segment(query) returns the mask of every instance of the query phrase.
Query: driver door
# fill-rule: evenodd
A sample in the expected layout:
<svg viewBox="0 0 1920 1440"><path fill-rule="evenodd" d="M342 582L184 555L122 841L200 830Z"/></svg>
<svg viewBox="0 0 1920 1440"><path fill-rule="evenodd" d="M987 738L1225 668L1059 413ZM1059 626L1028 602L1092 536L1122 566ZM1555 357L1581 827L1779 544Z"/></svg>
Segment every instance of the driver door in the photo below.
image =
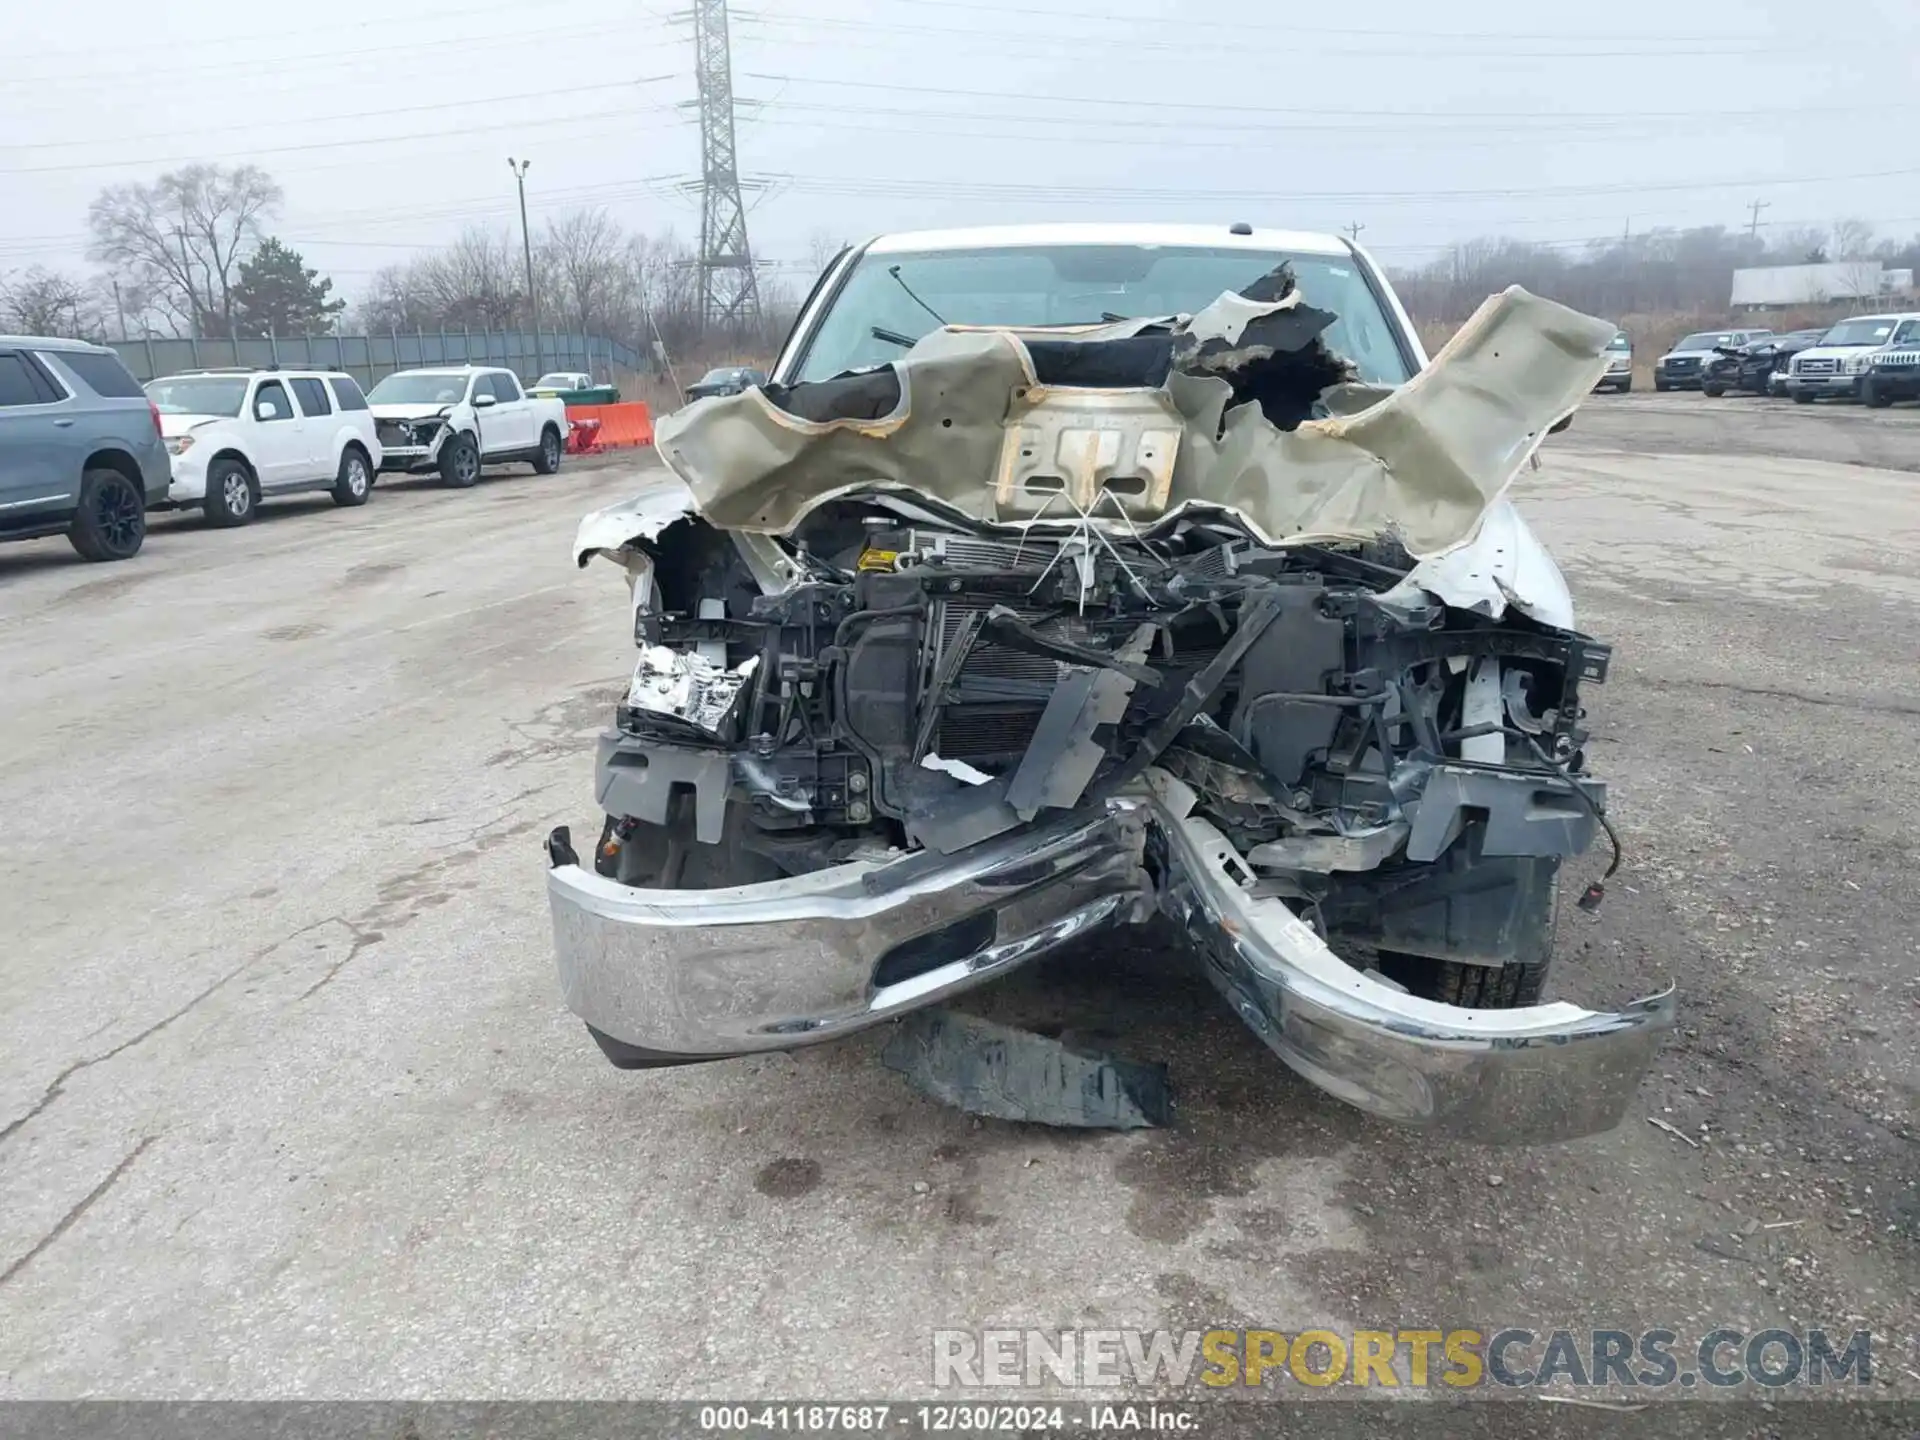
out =
<svg viewBox="0 0 1920 1440"><path fill-rule="evenodd" d="M535 445L538 436L534 433L534 418L532 406L520 388L516 378L506 371L496 371L490 376L497 404L490 414L500 416L496 443L499 449L510 451L527 451Z"/></svg>
<svg viewBox="0 0 1920 1440"><path fill-rule="evenodd" d="M300 416L283 381L277 378L259 380L247 411L253 455L263 491L300 482L309 466L308 447L305 427L310 423Z"/></svg>

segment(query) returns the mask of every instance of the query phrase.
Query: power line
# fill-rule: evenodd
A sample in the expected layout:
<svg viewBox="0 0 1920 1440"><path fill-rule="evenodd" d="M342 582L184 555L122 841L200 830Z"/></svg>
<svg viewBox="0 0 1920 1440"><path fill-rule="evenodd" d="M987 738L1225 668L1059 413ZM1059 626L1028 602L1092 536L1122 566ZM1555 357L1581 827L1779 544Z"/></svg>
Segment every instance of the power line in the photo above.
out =
<svg viewBox="0 0 1920 1440"><path fill-rule="evenodd" d="M1061 130L1061 126L1092 126L1103 132L1132 130L1171 133L1184 148L1243 148L1229 137L1238 134L1318 135L1343 138L1387 140L1401 147L1428 149L1430 137L1490 136L1471 148L1489 149L1536 144L1540 133L1585 134L1611 143L1631 134L1669 135L1678 127L1671 123L1632 118L1584 121L1558 125L1527 121L1517 129L1514 123L1475 122L1461 125L1438 124L1423 116L1418 140L1406 124L1388 125L1330 124L1296 120L1277 123L1238 121L1207 124L1205 136L1195 136L1192 122L1183 119L1094 116L1051 116L1028 109L1022 113L873 106L847 106L788 100L759 101L754 109L780 113L844 115L882 121L904 118L946 122L1002 122L1021 127L1010 139L1079 142L1090 137ZM1094 143L1139 144L1138 137L1095 138ZM808 122L824 128L848 128L828 122ZM887 124L889 133L900 133L900 127Z"/></svg>
<svg viewBox="0 0 1920 1440"><path fill-rule="evenodd" d="M336 113L313 117L276 117L276 125L282 128L328 125L347 120L388 118L395 115L425 113L482 105L489 106L525 101L552 102L555 92L550 86L536 91L476 97L405 106L389 106L371 111ZM671 74L566 87L569 95L626 89L678 78ZM117 140L51 140L47 141L0 142L0 150L38 150L117 144ZM209 133L231 134L233 126L229 123L180 131L143 133L141 139L162 140ZM464 127L459 133L466 133L473 127Z"/></svg>
<svg viewBox="0 0 1920 1440"><path fill-rule="evenodd" d="M901 124L877 110L852 111L877 118L871 121L815 119L804 122L807 129L846 130L873 134L883 126L885 135L930 135L961 139L1017 142L1020 146L1061 145L1137 148L1141 141L1135 136L1063 130L1052 118L1036 123L1032 117L948 115L903 110L896 113L902 117L925 118L944 122L934 127ZM1372 137L1371 150L1423 155L1431 155L1433 146L1421 142L1417 134L1349 130L1334 131L1360 141ZM1501 131L1499 138L1448 142L1451 149L1499 152L1536 143L1529 134ZM1176 142L1182 149L1244 152L1247 142L1182 132ZM1559 139L1562 146L1618 143L1620 134L1600 133ZM1013 130L953 129L954 124L996 120L1020 127ZM1117 127L1089 120L1082 123L1107 131ZM1211 127L1215 135L1233 133L1224 127Z"/></svg>
<svg viewBox="0 0 1920 1440"><path fill-rule="evenodd" d="M1210 101L1184 102L1137 96L1036 94L1030 91L948 87L794 75L763 71L746 71L746 78L782 83L976 99L1002 99L1030 104L1069 104L1110 107L1127 111L1152 110L1198 111L1206 115L1229 114L1355 118L1428 123L1452 118L1527 123L1553 119L1618 120L1621 111L1495 111L1411 110L1372 107L1350 110L1321 106L1259 106ZM1658 111L1635 109L1636 119L1668 119L1694 122L1723 118L1735 119L1804 114L1855 113L1857 106L1776 106L1758 110Z"/></svg>
<svg viewBox="0 0 1920 1440"><path fill-rule="evenodd" d="M672 113L672 106L651 105L634 107L618 107L535 121L521 119L462 125L456 129L266 146L251 145L243 152L231 152L225 157L197 154L68 163L43 166L0 167L0 174L72 173L198 163L220 158L249 161L261 155L290 154L399 143L413 140L455 137L509 130L520 132L545 129L576 121L659 113Z"/></svg>
<svg viewBox="0 0 1920 1440"><path fill-rule="evenodd" d="M1599 50L1585 47L1560 51L1519 49L1449 50L1437 55L1431 46L1398 50L1367 46L1328 45L1316 43L1312 29L1304 28L1283 45L1266 45L1244 36L1235 44L1236 51L1271 54L1291 58L1306 54L1383 58L1502 59L1551 60L1724 58L1780 54L1805 55L1805 46L1732 48L1721 42L1688 50L1667 45L1645 50ZM741 12L739 19L752 24L810 30L823 29L857 31L864 35L930 36L963 42L986 43L1004 51L1009 41L994 30L882 22L803 13ZM1038 45L1064 46L1079 54L1094 48L1158 51L1186 54L1217 51L1217 40L1185 41L1152 39L1082 30L1076 34L1049 33L1022 27L1018 43L1022 52Z"/></svg>
<svg viewBox="0 0 1920 1440"><path fill-rule="evenodd" d="M392 26L430 24L453 17L466 22L483 15L511 14L524 19L527 9L524 0L506 0L496 4L464 3L433 11L419 11L351 24L335 23L309 27L284 27L241 34L218 33L193 36L193 50L201 52L265 40L283 42L307 35L338 36L345 30L360 29L374 31L361 53L393 44ZM114 53L114 48L91 45L21 53L9 50L7 58L11 62L54 62L73 57L97 59ZM120 47L133 56L151 56L151 45ZM579 5L570 5L568 10L578 18Z"/></svg>
<svg viewBox="0 0 1920 1440"><path fill-rule="evenodd" d="M1304 28L1299 22L1267 23L1244 20L1212 20L1187 14L1125 15L1107 11L1061 10L1049 4L1045 11L1046 18L1095 20L1103 24L1142 24L1173 25L1183 29L1222 29L1238 35L1265 31L1299 39ZM1618 32L1586 34L1485 31L1477 32L1410 30L1398 27L1384 30L1326 26L1316 18L1310 26L1310 34L1405 39L1585 42L1614 40ZM1033 6L979 3L975 0L891 0L892 4L912 5L965 12L1017 14L1031 19L1036 14ZM1662 35L1660 41L1717 45L1724 44L1725 35L1704 34L1698 35ZM1794 51L1799 54L1804 47L1796 44Z"/></svg>
<svg viewBox="0 0 1920 1440"><path fill-rule="evenodd" d="M976 196L1104 200L1180 199L1194 202L1244 204L1259 194L1250 187L1227 190L1203 190L1181 187L1100 187L1070 186L1041 182L971 182L942 179L875 179L852 177L775 175L767 177L813 193L897 195L937 194L965 198ZM1464 201L1511 202L1518 198L1619 195L1904 178L1920 174L1920 167L1868 172L1771 177L1760 177L1537 187L1520 197L1513 190L1335 191L1313 192L1289 189L1284 196L1288 202L1307 202L1389 204Z"/></svg>
<svg viewBox="0 0 1920 1440"><path fill-rule="evenodd" d="M364 71L384 53L393 49L406 56L435 44L433 40L417 40L370 49L366 44L352 49L316 52L308 49L279 55L220 58L204 62L169 63L165 76L171 83L192 75L218 76L224 87L251 74L265 80L276 92L284 90L288 76L344 68ZM473 52L509 47L523 48L532 43L550 49L552 42L591 37L605 39L605 24L576 24L459 37L458 54L464 59ZM150 64L127 69L81 72L58 69L30 80L0 79L0 90L39 90L52 85L81 84L95 86L131 82L151 83L155 71ZM686 43L680 37L661 37L655 44Z"/></svg>

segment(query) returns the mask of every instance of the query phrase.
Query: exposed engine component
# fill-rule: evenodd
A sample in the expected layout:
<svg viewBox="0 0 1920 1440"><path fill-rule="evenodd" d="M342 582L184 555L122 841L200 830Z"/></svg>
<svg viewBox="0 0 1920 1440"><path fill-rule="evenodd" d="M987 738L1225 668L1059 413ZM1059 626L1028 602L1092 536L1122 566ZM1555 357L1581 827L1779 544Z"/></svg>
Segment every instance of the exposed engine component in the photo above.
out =
<svg viewBox="0 0 1920 1440"><path fill-rule="evenodd" d="M1085 800L1151 760L1191 786L1199 810L1263 869L1316 897L1407 847L1428 860L1475 827L1488 854L1574 853L1586 845L1606 792L1581 774L1586 733L1579 687L1605 679L1609 647L1510 612L1499 621L1437 604L1401 585L1407 566L1378 545L1264 546L1224 515L1188 516L1145 532L1011 536L902 519L875 498L823 506L781 549L803 581L761 594L737 538L686 519L660 537L650 582L658 602L637 609L641 656L618 724L637 749L662 743L701 747L710 758L673 782L724 791L699 797L707 814L735 801L758 831L790 836L767 853L795 874L827 864L858 836L948 851Z"/></svg>

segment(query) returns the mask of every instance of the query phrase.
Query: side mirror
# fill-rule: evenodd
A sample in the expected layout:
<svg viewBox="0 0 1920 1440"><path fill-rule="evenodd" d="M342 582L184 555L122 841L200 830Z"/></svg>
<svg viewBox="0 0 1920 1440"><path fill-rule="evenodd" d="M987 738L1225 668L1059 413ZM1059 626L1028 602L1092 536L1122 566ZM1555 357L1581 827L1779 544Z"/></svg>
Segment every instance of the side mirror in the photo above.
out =
<svg viewBox="0 0 1920 1440"><path fill-rule="evenodd" d="M473 395L472 404L477 408L491 407L497 403L497 397L489 392Z"/></svg>
<svg viewBox="0 0 1920 1440"><path fill-rule="evenodd" d="M1549 429L1549 434L1560 433L1570 428L1572 421L1572 413L1555 422Z"/></svg>
<svg viewBox="0 0 1920 1440"><path fill-rule="evenodd" d="M277 412L270 403L262 401L255 404L254 411L256 418L261 421L269 421L276 418Z"/></svg>

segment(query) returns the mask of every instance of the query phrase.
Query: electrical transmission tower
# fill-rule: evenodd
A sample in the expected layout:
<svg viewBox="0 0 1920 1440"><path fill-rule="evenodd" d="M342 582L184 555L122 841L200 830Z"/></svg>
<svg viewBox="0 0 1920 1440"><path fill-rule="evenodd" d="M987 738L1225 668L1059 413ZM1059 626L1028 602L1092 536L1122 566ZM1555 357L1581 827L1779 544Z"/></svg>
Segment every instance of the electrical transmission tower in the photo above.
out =
<svg viewBox="0 0 1920 1440"><path fill-rule="evenodd" d="M743 324L757 327L760 320L760 300L748 239L736 158L734 108L726 0L692 0L702 157L702 211L699 264L702 293L702 322L704 330L730 329Z"/></svg>

